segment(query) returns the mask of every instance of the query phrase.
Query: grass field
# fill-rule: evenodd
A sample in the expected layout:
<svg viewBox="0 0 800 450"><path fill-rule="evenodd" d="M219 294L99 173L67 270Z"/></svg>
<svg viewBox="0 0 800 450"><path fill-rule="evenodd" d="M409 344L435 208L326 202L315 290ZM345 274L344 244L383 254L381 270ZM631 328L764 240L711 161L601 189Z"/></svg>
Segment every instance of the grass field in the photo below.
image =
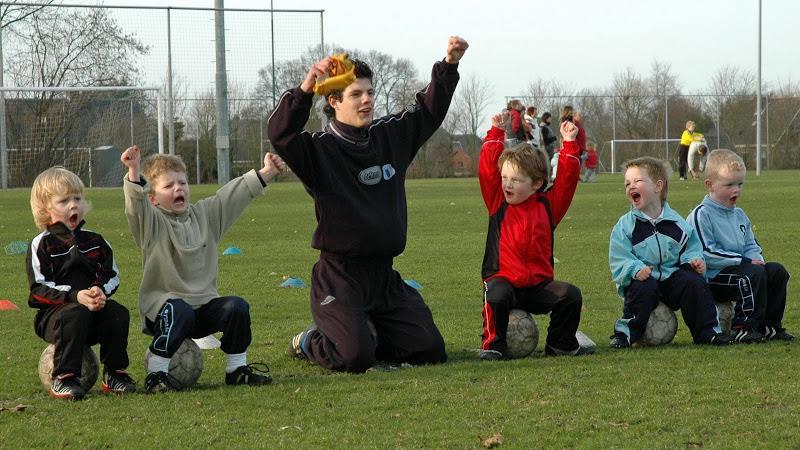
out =
<svg viewBox="0 0 800 450"><path fill-rule="evenodd" d="M686 326L680 322L676 340L667 347L610 351L607 339L622 308L610 278L607 261L608 236L614 223L627 209L620 175L603 175L596 184L581 184L568 214L556 232L556 278L572 282L582 289L585 307L580 328L599 344L598 353L585 357L544 358L539 347L535 356L520 360L490 363L477 360L481 319L480 270L487 218L475 179L409 180L409 237L406 251L394 261L402 276L421 282L423 294L446 341L450 363L356 375L332 373L286 355L289 339L309 323L308 290L278 288L284 274L307 280L318 253L310 248L310 236L315 226L312 203L298 183L271 184L265 197L255 201L221 243L220 252L230 244L242 248L242 255L221 257L219 292L241 295L251 303L254 340L248 352L250 362L263 361L270 365L276 384L258 389L223 386L224 358L219 350L205 351L206 368L197 387L189 391L155 396L110 397L95 386L84 402L70 403L50 399L37 378L36 365L44 344L32 331L33 310L28 308L24 256L0 255L0 298L12 299L21 309L0 312L0 406L31 405L24 412L0 412L0 447L169 448L312 448L479 448L483 438L502 433L505 448L580 447L670 448L685 447L744 448L800 448L800 342L714 348L692 345ZM798 206L800 171L749 174L741 206L749 213L768 260L781 261L795 275L800 274L800 210ZM141 256L127 231L121 189L93 189L87 195L94 207L87 217L87 228L101 232L113 245L123 284L114 297L132 311L129 349L132 375L144 386L143 354L149 341L140 331L137 303ZM30 215L28 190L0 191L0 244L32 238L37 233ZM670 205L684 215L705 195L701 183L677 182L670 187ZM797 335L800 330L798 276L792 279L784 325ZM194 199L213 193L213 186L194 187ZM547 317L537 316L540 330L546 330Z"/></svg>

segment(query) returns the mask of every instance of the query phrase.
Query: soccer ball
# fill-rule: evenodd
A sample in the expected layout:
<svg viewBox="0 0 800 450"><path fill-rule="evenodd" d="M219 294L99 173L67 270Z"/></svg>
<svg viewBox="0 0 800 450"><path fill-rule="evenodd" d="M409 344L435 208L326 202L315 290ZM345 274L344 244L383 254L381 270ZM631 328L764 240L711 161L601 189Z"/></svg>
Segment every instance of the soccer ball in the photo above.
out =
<svg viewBox="0 0 800 450"><path fill-rule="evenodd" d="M97 356L91 348L87 346L84 351L82 360L81 375L78 380L82 388L87 392L89 391L98 379L99 369L99 361ZM52 386L53 359L55 347L53 344L49 344L41 354L38 366L38 371L40 379L43 385L49 390Z"/></svg>
<svg viewBox="0 0 800 450"><path fill-rule="evenodd" d="M731 329L734 313L734 306L733 302L727 301L722 302L715 302L717 312L720 326L723 333L728 333Z"/></svg>
<svg viewBox="0 0 800 450"><path fill-rule="evenodd" d="M196 343L191 339L185 339L177 351L170 360L169 371L168 373L173 377L181 384L181 388L187 388L193 386L199 378L203 370L204 365L201 351ZM152 356L153 356L148 347L145 354L145 369L149 374L149 363Z"/></svg>
<svg viewBox="0 0 800 450"><path fill-rule="evenodd" d="M538 329L535 320L532 315L523 310L517 309L512 309L509 314L509 319L507 331L507 356L510 358L521 358L530 355L535 349L538 343L539 336Z"/></svg>
<svg viewBox="0 0 800 450"><path fill-rule="evenodd" d="M675 313L663 303L659 302L658 306L653 310L649 318L644 335L641 338L638 343L645 346L654 346L666 344L673 340L677 330L677 319Z"/></svg>

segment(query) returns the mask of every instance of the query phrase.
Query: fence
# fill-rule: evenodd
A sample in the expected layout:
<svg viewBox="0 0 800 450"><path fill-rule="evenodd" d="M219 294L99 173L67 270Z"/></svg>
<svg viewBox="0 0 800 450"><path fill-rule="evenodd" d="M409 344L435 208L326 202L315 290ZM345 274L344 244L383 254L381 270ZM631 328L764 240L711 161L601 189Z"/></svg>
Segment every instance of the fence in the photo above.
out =
<svg viewBox="0 0 800 450"><path fill-rule="evenodd" d="M216 9L212 8L171 7L92 6L63 4L45 5L14 3L14 8L30 8L32 14L15 22L8 14L11 4L0 3L4 19L0 33L0 87L23 88L38 86L62 86L81 87L133 85L138 86L160 86L165 100L163 113L166 152L174 153L179 140L187 137L188 131L199 129L198 119L178 98L216 98L218 72L215 43L224 41L224 74L227 79L226 95L233 99L222 103L229 105L241 98L249 98L249 108L258 108L260 116L266 117L279 94L275 71L283 62L324 47L323 10ZM67 67L48 57L52 54L63 56L77 45L65 45L66 41L87 45L84 53L73 55L82 67ZM27 125L18 123L15 133L42 131L40 124L47 121L49 106L38 111ZM27 152L10 143L8 148L0 131L4 184L9 179L7 159L14 152ZM209 120L215 148L219 148L216 123L216 110L212 108ZM224 16L224 35L215 35L215 29L217 12ZM0 124L6 131L11 113L7 107ZM58 151L69 153L72 149L68 140ZM160 150L154 146L144 150L151 153ZM91 39L104 44L92 47ZM3 104L8 95L0 95Z"/></svg>
<svg viewBox="0 0 800 450"><path fill-rule="evenodd" d="M710 148L729 148L742 156L749 167L755 168L756 156L756 95L699 95L648 96L614 96L610 95L576 96L506 97L519 99L526 105L537 106L539 114L548 111L553 115L554 131L557 132L558 116L562 106L569 104L582 112L588 140L597 143L602 171L615 172L623 161L638 156L647 155L666 159L677 167L677 143L689 119L696 122L698 131L704 134ZM762 167L769 169L800 169L800 97L766 95L762 100Z"/></svg>

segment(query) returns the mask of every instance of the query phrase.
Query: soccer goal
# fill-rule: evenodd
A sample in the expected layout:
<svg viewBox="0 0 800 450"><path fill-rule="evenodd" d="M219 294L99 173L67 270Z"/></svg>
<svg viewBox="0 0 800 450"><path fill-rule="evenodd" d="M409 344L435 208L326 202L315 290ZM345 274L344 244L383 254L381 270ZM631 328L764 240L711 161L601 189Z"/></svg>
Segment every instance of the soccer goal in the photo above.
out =
<svg viewBox="0 0 800 450"><path fill-rule="evenodd" d="M0 87L0 152L2 156L2 187L28 187L42 170L55 165L61 165L76 173L88 187L121 186L123 171L119 158L124 149L133 144L139 145L145 153L163 152L163 99L159 87L106 86L102 87L52 87L32 88Z"/></svg>
<svg viewBox="0 0 800 450"><path fill-rule="evenodd" d="M602 147L599 153L599 157L604 167L608 168L612 174L617 172L623 162L638 157L649 156L668 161L675 169L678 163L677 146L681 139L616 139L604 142Z"/></svg>

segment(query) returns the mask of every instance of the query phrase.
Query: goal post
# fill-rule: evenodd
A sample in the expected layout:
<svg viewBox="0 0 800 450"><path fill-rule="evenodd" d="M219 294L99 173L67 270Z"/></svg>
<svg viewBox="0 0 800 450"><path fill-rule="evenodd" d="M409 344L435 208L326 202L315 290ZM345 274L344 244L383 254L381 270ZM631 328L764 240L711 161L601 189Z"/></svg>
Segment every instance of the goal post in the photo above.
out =
<svg viewBox="0 0 800 450"><path fill-rule="evenodd" d="M164 99L160 87L124 86L101 86L97 87L0 87L0 160L2 176L2 188L30 186L37 173L54 165L62 165L77 174L87 187L120 185L122 178L122 167L118 157L126 147L136 144L143 148L143 153L164 152Z"/></svg>
<svg viewBox="0 0 800 450"><path fill-rule="evenodd" d="M673 139L662 138L658 139L613 139L604 143L609 144L610 170L612 174L616 173L617 165L627 160L642 156L650 156L672 162L674 155L671 157L670 152L675 148L674 143L680 142L680 139ZM605 144L600 155L601 159L604 156Z"/></svg>

